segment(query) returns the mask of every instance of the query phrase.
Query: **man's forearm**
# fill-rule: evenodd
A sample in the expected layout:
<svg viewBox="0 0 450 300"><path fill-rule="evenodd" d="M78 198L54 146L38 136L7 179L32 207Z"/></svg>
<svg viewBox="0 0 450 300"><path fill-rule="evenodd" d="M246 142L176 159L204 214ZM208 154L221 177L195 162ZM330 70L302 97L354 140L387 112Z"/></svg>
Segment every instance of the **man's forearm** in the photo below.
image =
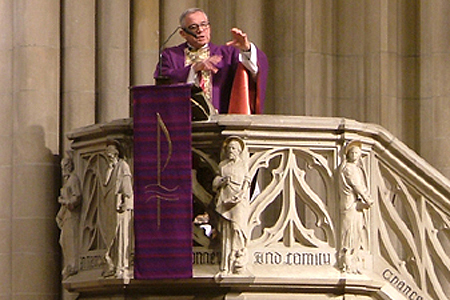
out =
<svg viewBox="0 0 450 300"><path fill-rule="evenodd" d="M245 66L247 70L249 70L252 75L254 76L258 73L257 54L257 50L256 46L252 43L250 43L250 51L245 51L245 52L241 50L239 55L239 59L241 63Z"/></svg>

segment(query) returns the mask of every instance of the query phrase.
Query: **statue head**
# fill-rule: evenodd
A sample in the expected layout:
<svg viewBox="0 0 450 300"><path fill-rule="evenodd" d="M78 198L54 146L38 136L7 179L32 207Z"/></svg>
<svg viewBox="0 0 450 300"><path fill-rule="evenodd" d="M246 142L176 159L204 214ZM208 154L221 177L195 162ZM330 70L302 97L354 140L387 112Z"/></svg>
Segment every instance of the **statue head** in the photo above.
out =
<svg viewBox="0 0 450 300"><path fill-rule="evenodd" d="M111 164L115 164L118 162L119 158L119 151L116 145L112 144L111 144L107 146L105 153L109 163Z"/></svg>
<svg viewBox="0 0 450 300"><path fill-rule="evenodd" d="M72 159L66 157L61 160L61 164L62 174L64 176L68 176L72 172L74 168Z"/></svg>
<svg viewBox="0 0 450 300"><path fill-rule="evenodd" d="M360 160L362 152L361 150L362 148L362 143L359 141L351 141L346 147L346 160L349 162L356 162Z"/></svg>
<svg viewBox="0 0 450 300"><path fill-rule="evenodd" d="M245 144L243 140L240 138L236 136L230 136L223 142L222 149L222 159L236 160L240 158L242 158L241 155L245 148Z"/></svg>

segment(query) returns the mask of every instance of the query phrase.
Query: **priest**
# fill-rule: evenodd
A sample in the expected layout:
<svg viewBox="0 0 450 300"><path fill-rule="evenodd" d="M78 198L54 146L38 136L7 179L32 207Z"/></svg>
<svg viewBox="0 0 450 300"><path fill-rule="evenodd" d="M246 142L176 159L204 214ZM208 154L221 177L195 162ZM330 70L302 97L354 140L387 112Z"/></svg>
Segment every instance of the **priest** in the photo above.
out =
<svg viewBox="0 0 450 300"><path fill-rule="evenodd" d="M161 60L157 66L154 75L155 79L162 76L169 78L171 84L182 83L191 83L202 88L206 99L211 102L218 113L259 114L263 112L267 78L268 64L266 55L252 43L248 39L247 35L238 28L231 28L233 39L224 45L216 45L210 42L210 23L206 14L201 8L190 8L180 15L180 35L187 41L174 47L164 49L161 55Z"/></svg>

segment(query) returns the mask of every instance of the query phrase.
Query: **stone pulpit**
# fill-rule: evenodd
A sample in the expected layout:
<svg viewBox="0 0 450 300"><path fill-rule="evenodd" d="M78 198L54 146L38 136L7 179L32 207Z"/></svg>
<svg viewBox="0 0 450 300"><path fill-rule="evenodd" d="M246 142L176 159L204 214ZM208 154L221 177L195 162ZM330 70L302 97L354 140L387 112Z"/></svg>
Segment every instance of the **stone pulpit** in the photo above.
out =
<svg viewBox="0 0 450 300"><path fill-rule="evenodd" d="M135 278L133 271L134 248L132 195L126 186L133 178L133 120L127 119L84 127L70 133L72 170L79 183L79 220L74 241L77 253L64 243L65 263L63 285L71 292L79 294L79 299L288 299L389 299L396 300L449 299L450 285L449 235L450 215L450 182L382 127L339 118L323 118L263 115L213 115L210 120L192 122L192 210L190 214L192 230L192 276L187 278L143 280ZM117 188L119 176L124 184ZM122 171L115 170L121 164Z"/></svg>

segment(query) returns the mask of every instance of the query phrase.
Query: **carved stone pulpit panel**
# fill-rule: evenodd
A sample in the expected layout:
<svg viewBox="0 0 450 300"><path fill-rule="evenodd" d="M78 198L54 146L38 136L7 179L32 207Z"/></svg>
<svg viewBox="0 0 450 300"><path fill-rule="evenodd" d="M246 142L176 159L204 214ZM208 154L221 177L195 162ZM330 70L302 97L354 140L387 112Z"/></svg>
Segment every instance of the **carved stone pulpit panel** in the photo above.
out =
<svg viewBox="0 0 450 300"><path fill-rule="evenodd" d="M133 168L132 153L129 120L119 120L108 125L96 125L86 128L82 131L72 133L74 142L72 143L73 161L75 168L74 174L79 178L80 190L80 196L83 200L79 206L79 219L76 226L78 232L77 243L77 260L78 272L72 276L65 278L65 282L75 282L82 281L88 278L116 278L127 280L133 277L134 236L133 231Z"/></svg>

